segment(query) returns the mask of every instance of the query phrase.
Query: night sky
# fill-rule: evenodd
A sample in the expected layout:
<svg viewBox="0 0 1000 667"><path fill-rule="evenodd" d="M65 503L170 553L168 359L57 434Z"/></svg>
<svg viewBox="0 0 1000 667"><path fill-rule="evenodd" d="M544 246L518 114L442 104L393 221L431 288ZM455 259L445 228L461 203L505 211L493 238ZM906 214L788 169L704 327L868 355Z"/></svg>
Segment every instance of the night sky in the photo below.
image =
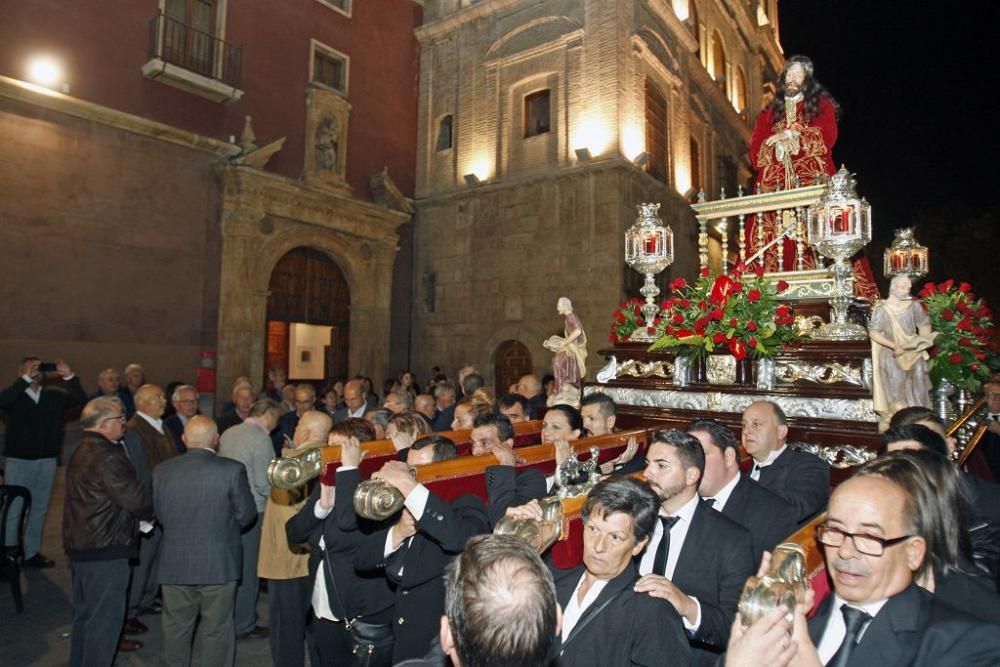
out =
<svg viewBox="0 0 1000 667"><path fill-rule="evenodd" d="M817 78L844 107L833 159L857 174L859 192L872 202L878 255L892 237L891 229L906 226L930 211L961 217L981 216L996 205L1000 170L996 169L1000 144L1000 78L997 54L1000 50L1000 1L933 2L920 0L780 0L780 35L786 55L803 54L813 59Z"/></svg>

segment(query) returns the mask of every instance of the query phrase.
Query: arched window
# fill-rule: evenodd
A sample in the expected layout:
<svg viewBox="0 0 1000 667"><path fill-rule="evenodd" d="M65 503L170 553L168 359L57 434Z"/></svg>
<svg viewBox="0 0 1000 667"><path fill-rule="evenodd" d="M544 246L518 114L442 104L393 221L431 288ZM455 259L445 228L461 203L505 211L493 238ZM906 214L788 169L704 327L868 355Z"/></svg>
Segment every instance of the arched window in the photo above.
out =
<svg viewBox="0 0 1000 667"><path fill-rule="evenodd" d="M736 110L741 113L747 110L747 85L745 73L741 67L737 66L735 69L735 76L733 101L733 105Z"/></svg>
<svg viewBox="0 0 1000 667"><path fill-rule="evenodd" d="M436 149L438 151L446 150L452 148L453 142L453 116L449 114L441 118L439 125L439 129L437 138Z"/></svg>
<svg viewBox="0 0 1000 667"><path fill-rule="evenodd" d="M709 72L713 79L717 81L721 80L725 76L726 68L726 58L725 49L721 34L717 30L713 32L710 44L710 61Z"/></svg>

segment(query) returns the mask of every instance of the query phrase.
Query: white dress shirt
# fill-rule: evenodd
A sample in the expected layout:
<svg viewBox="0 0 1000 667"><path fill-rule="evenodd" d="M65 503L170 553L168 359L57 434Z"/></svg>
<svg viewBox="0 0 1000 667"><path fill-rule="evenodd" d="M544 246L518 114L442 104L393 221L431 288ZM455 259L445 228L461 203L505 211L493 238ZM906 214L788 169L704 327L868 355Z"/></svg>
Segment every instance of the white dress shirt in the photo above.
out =
<svg viewBox="0 0 1000 667"><path fill-rule="evenodd" d="M588 607L592 605L607 584L607 580L598 580L593 582L582 601L578 601L578 592L586 577L586 572L581 577L570 598L563 613L561 635L563 642L567 639L582 615Z"/></svg>
<svg viewBox="0 0 1000 667"><path fill-rule="evenodd" d="M312 598L312 606L316 617L335 622L339 620L332 611L329 601L324 573L326 560L324 556L321 560L313 587ZM314 516L318 519L325 520L333 510L333 505L328 509L323 509L317 501L313 506ZM340 466L336 472L356 469L356 466ZM321 550L325 550L325 539L322 534L318 543Z"/></svg>
<svg viewBox="0 0 1000 667"><path fill-rule="evenodd" d="M836 653L842 644L846 634L846 627L841 608L845 604L844 600L835 594L830 615L817 649L820 660L825 666ZM884 599L877 602L865 605L849 605L866 612L874 619L888 600ZM858 633L857 641L861 640L871 622Z"/></svg>
<svg viewBox="0 0 1000 667"><path fill-rule="evenodd" d="M358 410L354 411L348 410L347 414L349 418L364 418L367 404L363 404Z"/></svg>
<svg viewBox="0 0 1000 667"><path fill-rule="evenodd" d="M142 418L153 427L156 431L162 435L164 434L162 419L154 418L140 411L137 411L136 414Z"/></svg>
<svg viewBox="0 0 1000 667"><path fill-rule="evenodd" d="M429 491L423 484L418 484L405 499L404 505L410 512L413 516L415 521L419 521L423 515L429 495ZM387 557L399 549L404 545L408 546L413 536L402 541L399 545L393 547L392 543L393 535L393 531L391 528L387 533L386 543L384 549L384 557ZM402 574L402 567L399 572L400 577Z"/></svg>
<svg viewBox="0 0 1000 667"><path fill-rule="evenodd" d="M692 498L673 515L680 519L670 528L670 542L664 576L669 580L673 579L678 560L695 511L701 499L696 493ZM654 527L654 532L646 546L639 567L639 573L643 576L652 572L655 555L663 534L663 523L657 520ZM695 622L690 623L686 617L681 616L686 630L695 631L700 627L701 615L700 603L696 598L689 596L696 604L697 610Z"/></svg>
<svg viewBox="0 0 1000 667"><path fill-rule="evenodd" d="M740 480L740 474L738 473L718 491L712 498L712 508L720 512L723 510L731 494Z"/></svg>
<svg viewBox="0 0 1000 667"><path fill-rule="evenodd" d="M759 481L760 473L760 469L769 466L784 452L788 445L783 445L782 447L771 452L765 460L761 462L755 462L750 477L755 481Z"/></svg>

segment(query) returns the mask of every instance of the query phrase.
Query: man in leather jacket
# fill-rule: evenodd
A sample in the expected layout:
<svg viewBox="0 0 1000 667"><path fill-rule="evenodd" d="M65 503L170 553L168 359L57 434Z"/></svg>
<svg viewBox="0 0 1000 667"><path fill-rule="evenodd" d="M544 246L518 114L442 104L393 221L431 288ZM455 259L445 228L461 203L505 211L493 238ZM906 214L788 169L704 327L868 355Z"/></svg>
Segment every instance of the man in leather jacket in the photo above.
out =
<svg viewBox="0 0 1000 667"><path fill-rule="evenodd" d="M70 666L104 667L112 665L118 647L125 611L130 573L129 559L136 556L140 520L148 521L153 518L152 498L140 483L120 441L126 422L120 401L115 397L102 397L91 400L84 408L81 417L82 439L67 468L63 529L64 546L72 562L74 619L72 633Z"/></svg>

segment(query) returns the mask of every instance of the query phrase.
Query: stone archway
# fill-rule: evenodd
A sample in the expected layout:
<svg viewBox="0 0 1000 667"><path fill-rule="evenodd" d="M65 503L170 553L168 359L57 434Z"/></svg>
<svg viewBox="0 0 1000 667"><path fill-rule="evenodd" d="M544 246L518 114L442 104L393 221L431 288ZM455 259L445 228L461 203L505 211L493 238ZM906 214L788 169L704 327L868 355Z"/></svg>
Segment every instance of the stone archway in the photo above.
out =
<svg viewBox="0 0 1000 667"><path fill-rule="evenodd" d="M524 344L516 340L506 340L499 344L494 354L494 374L496 395L500 396L507 393L508 387L524 375L532 373L533 369L531 353Z"/></svg>
<svg viewBox="0 0 1000 667"><path fill-rule="evenodd" d="M304 247L291 250L278 260L271 272L267 305L265 368L281 368L290 380L318 380L334 377L347 378L350 323L350 291L345 278L337 263L323 252L312 248Z"/></svg>

